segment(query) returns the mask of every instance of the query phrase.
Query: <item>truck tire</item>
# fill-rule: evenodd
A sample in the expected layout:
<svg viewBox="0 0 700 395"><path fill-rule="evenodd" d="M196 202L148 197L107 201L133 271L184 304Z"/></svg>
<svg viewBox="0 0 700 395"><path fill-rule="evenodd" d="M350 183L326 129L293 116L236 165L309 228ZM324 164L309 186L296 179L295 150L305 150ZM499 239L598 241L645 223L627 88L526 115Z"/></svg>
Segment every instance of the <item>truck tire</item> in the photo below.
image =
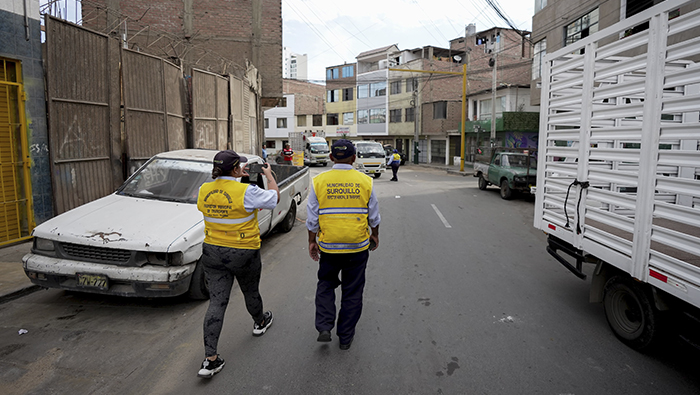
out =
<svg viewBox="0 0 700 395"><path fill-rule="evenodd" d="M373 176L374 179L376 179L380 177L381 175L381 173L375 173Z"/></svg>
<svg viewBox="0 0 700 395"><path fill-rule="evenodd" d="M615 336L627 345L636 350L640 351L649 347L656 339L660 330L659 312L655 308L650 293L646 292L644 288L627 277L615 276L607 281L604 288L604 296L603 301L606 318Z"/></svg>
<svg viewBox="0 0 700 395"><path fill-rule="evenodd" d="M189 298L196 300L205 300L209 299L209 295L208 284L202 262L198 261L195 269L192 275L190 286L188 293Z"/></svg>
<svg viewBox="0 0 700 395"><path fill-rule="evenodd" d="M479 189L482 190L486 190L488 185L488 182L484 179L483 175L479 175L478 184Z"/></svg>
<svg viewBox="0 0 700 395"><path fill-rule="evenodd" d="M283 220L279 225L279 231L286 233L292 230L296 220L296 203L293 199L288 212L285 216Z"/></svg>
<svg viewBox="0 0 700 395"><path fill-rule="evenodd" d="M500 194L502 199L506 200L510 200L512 197L513 192L512 191L508 184L508 180L505 179L501 181L500 188Z"/></svg>
<svg viewBox="0 0 700 395"><path fill-rule="evenodd" d="M323 165L323 167L326 167L328 163L326 162L324 162Z"/></svg>

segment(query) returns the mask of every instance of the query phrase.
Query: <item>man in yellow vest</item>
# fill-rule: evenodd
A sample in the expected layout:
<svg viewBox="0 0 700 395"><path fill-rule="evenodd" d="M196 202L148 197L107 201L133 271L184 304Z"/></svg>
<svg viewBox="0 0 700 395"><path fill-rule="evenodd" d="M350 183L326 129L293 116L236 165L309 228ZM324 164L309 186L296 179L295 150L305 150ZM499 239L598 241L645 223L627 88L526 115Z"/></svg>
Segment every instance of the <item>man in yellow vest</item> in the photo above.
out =
<svg viewBox="0 0 700 395"><path fill-rule="evenodd" d="M217 345L235 277L244 296L246 307L254 321L253 336L262 336L271 325L273 320L272 311L263 311L263 305L259 290L262 263L260 257L260 233L257 215L259 209L274 209L279 201L279 190L268 164L261 168L267 180L268 190L262 189L255 185L243 183L236 180L248 175L244 164L248 159L228 149L216 154L213 161L212 177L214 181L201 185L199 192L197 206L204 216L205 232L201 261L207 278L210 297L210 303L204 319L204 331L205 359L198 373L198 377L209 378L223 369L224 361L217 353Z"/></svg>
<svg viewBox="0 0 700 395"><path fill-rule="evenodd" d="M307 205L307 226L309 237L309 255L315 261L319 261L318 279L315 303L316 307L315 325L319 333L318 342L331 342L331 331L335 325L336 316L335 289L341 284L342 297L336 332L341 350L348 350L354 338L356 325L362 313L362 296L365 283L365 271L370 251L374 251L379 245L379 225L381 220L377 199L373 190L373 179L353 169L352 165L355 160L355 148L351 141L341 139L332 144L330 159L335 163L332 169L314 177Z"/></svg>

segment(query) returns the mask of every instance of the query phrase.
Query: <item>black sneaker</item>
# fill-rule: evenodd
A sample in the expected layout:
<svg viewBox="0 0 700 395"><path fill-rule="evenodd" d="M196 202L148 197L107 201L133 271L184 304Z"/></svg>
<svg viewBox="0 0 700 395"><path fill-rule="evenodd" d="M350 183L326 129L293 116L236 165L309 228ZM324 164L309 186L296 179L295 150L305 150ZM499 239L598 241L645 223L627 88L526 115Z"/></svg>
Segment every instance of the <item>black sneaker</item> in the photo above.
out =
<svg viewBox="0 0 700 395"><path fill-rule="evenodd" d="M211 378L215 374L221 371L225 365L225 361L218 356L215 361L211 361L205 358L198 373L198 377L205 378Z"/></svg>
<svg viewBox="0 0 700 395"><path fill-rule="evenodd" d="M339 346L340 350L349 350L352 344L354 338L350 338L348 342L349 343L340 343Z"/></svg>
<svg viewBox="0 0 700 395"><path fill-rule="evenodd" d="M254 336L262 336L271 325L273 320L273 316L271 311L267 311L262 315L264 315L263 320L260 324L256 323L254 324L253 335Z"/></svg>
<svg viewBox="0 0 700 395"><path fill-rule="evenodd" d="M317 340L319 342L329 342L332 340L330 331L327 331L323 330L325 331L320 331Z"/></svg>

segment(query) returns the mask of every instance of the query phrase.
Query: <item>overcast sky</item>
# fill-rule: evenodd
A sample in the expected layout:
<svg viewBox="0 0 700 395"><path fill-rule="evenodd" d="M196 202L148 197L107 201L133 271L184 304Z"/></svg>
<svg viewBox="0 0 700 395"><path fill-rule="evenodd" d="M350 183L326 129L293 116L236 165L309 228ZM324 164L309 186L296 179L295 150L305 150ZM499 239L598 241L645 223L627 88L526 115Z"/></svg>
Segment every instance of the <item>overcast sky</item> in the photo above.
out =
<svg viewBox="0 0 700 395"><path fill-rule="evenodd" d="M488 4L485 0L282 0L283 34L283 45L293 52L308 55L308 79L314 82L325 82L325 67L354 62L360 52L395 44L401 49L411 49L429 45L447 48L450 40L464 35L465 26L475 22L477 32L496 27L509 27ZM518 29L530 31L535 0L490 0L497 4Z"/></svg>

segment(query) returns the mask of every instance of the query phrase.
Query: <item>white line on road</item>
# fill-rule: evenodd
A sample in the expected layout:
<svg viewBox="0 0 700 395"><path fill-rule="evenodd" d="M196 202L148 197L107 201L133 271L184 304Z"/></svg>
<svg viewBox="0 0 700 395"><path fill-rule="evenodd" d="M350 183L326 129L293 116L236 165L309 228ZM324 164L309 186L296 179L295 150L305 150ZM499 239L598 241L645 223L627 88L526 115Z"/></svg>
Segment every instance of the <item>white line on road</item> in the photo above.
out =
<svg viewBox="0 0 700 395"><path fill-rule="evenodd" d="M438 216L445 226L447 228L451 228L451 226L436 206L435 204L431 204L432 207Z"/></svg>

